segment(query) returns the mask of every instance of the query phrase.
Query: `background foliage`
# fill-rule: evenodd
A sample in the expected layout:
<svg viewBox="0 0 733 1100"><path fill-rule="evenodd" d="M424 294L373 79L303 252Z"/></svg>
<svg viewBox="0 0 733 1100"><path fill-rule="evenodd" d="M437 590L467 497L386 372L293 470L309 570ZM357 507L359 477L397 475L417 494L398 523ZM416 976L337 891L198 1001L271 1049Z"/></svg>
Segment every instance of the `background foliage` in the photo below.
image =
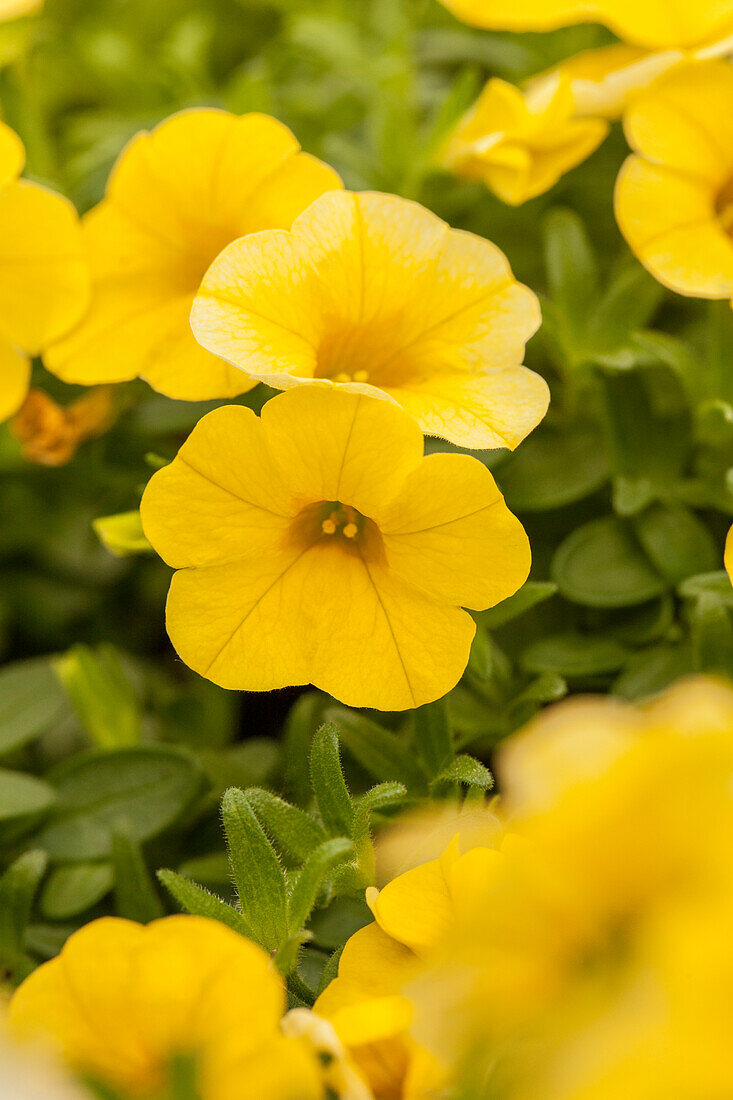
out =
<svg viewBox="0 0 733 1100"><path fill-rule="evenodd" d="M541 294L546 325L530 346L528 363L547 377L554 397L548 419L517 451L482 454L531 537L535 559L531 580L514 598L478 617L479 629L466 676L447 701L408 716L359 714L309 690L243 697L214 688L181 666L165 638L163 608L170 571L153 557L114 558L100 546L91 525L98 516L134 509L152 468L169 459L208 405L172 402L137 382L124 388L124 411L108 435L85 445L69 466L51 470L26 464L7 427L0 434L0 867L0 963L16 980L90 916L113 911L142 920L177 906L152 877L159 867L174 895L189 907L215 906L188 879L234 901L218 809L225 788L247 792L224 800L227 833L256 848L270 880L254 885L234 868L245 923L268 946L288 947L287 971L313 903L312 940L291 987L306 1001L330 953L368 916L360 897L374 873L368 826L396 806L488 787L491 748L544 703L588 688L641 698L690 670L733 671L732 590L721 568L724 537L733 513L733 374L733 316L727 303L694 303L666 293L633 261L614 224L611 189L626 148L620 131L550 193L518 209L507 208L477 184L460 183L431 167L439 142L490 74L517 81L609 36L598 27L513 37L461 27L433 0L206 0L48 0L43 17L0 26L0 103L28 147L28 175L67 193L83 211L98 201L115 157L133 133L188 105L271 112L294 129L305 149L334 164L350 188L392 191L419 200L454 225L490 237L506 251L518 277ZM76 394L38 367L36 382L64 402ZM323 718L337 724L320 758L310 741ZM267 896L278 927L265 926L252 898ZM256 407L268 396L260 387L242 400ZM339 765L340 740L348 790Z"/></svg>

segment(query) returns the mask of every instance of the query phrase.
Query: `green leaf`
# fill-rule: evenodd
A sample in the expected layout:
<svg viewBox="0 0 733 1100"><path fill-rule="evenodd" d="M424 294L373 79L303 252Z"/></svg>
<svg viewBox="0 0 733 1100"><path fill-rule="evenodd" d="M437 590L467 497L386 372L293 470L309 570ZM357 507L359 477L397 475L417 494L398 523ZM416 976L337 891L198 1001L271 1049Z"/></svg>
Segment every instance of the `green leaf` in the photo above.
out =
<svg viewBox="0 0 733 1100"><path fill-rule="evenodd" d="M0 822L4 823L48 811L54 802L55 796L54 789L46 782L26 774L5 769L0 769Z"/></svg>
<svg viewBox="0 0 733 1100"><path fill-rule="evenodd" d="M733 585L727 573L722 569L688 577L679 585L678 592L684 599L694 599L706 595L713 595L728 605L733 607Z"/></svg>
<svg viewBox="0 0 733 1100"><path fill-rule="evenodd" d="M438 778L442 781L455 782L486 790L493 788L494 782L492 774L481 762L468 755L458 755L444 770Z"/></svg>
<svg viewBox="0 0 733 1100"><path fill-rule="evenodd" d="M40 900L40 908L44 917L50 920L66 920L76 916L93 907L112 889L114 877L111 866L107 863L86 862L58 867L52 870L44 886Z"/></svg>
<svg viewBox="0 0 733 1100"><path fill-rule="evenodd" d="M555 554L552 565L552 575L562 594L571 601L591 607L606 608L632 606L661 596L669 585L648 559L639 543L629 522L613 516L607 516L590 522L572 532L562 543Z"/></svg>
<svg viewBox="0 0 733 1100"><path fill-rule="evenodd" d="M414 744L431 777L438 775L455 755L449 719L447 701L443 699L417 708L413 714L414 726Z"/></svg>
<svg viewBox="0 0 733 1100"><path fill-rule="evenodd" d="M112 645L103 645L94 650L84 645L78 645L54 660L54 667L85 730L95 746L102 748L116 748L139 743L141 730L141 716L135 692L128 678L119 654Z"/></svg>
<svg viewBox="0 0 733 1100"><path fill-rule="evenodd" d="M516 511L546 511L556 509L584 498L594 492L610 478L610 472L605 447L597 426L592 421L583 424L543 425L524 441L501 469L498 479L510 507Z"/></svg>
<svg viewBox="0 0 733 1100"><path fill-rule="evenodd" d="M285 850L300 860L305 860L315 848L326 840L326 833L321 824L308 814L268 791L258 788L250 788L245 791L248 802L272 838Z"/></svg>
<svg viewBox="0 0 733 1100"><path fill-rule="evenodd" d="M0 755L6 754L30 742L52 727L63 715L66 708L64 699L47 658L39 658L10 664L0 671Z"/></svg>
<svg viewBox="0 0 733 1100"><path fill-rule="evenodd" d="M141 923L147 923L164 915L164 909L144 858L140 844L126 832L116 831L113 836L112 860L114 872L115 906L118 916Z"/></svg>
<svg viewBox="0 0 733 1100"><path fill-rule="evenodd" d="M255 815L243 791L233 788L225 792L222 802L222 813L233 875L245 921L251 930L254 939L268 952L276 951L288 939L287 899L284 873L277 856Z"/></svg>
<svg viewBox="0 0 733 1100"><path fill-rule="evenodd" d="M411 793L427 793L427 775L412 751L400 737L372 721L364 715L346 708L332 707L326 713L328 718L337 724L341 741L355 759L377 780L402 782Z"/></svg>
<svg viewBox="0 0 733 1100"><path fill-rule="evenodd" d="M187 809L202 789L203 775L191 756L172 747L148 746L108 752L98 752L75 757L57 771L54 780L57 798L51 817L38 838L38 843L54 859L62 861L104 859L112 856L113 832L126 829L135 840L144 841L165 830Z"/></svg>
<svg viewBox="0 0 733 1100"><path fill-rule="evenodd" d="M320 815L327 833L333 836L350 836L353 822L353 805L343 777L339 749L339 741L336 728L332 722L327 722L318 729L313 739L310 757L310 771L313 790Z"/></svg>
<svg viewBox="0 0 733 1100"><path fill-rule="evenodd" d="M538 673L555 673L568 678L581 678L614 672L622 667L628 656L628 650L612 637L600 635L596 636L568 632L544 637L529 645L522 655L522 666L528 671Z"/></svg>
<svg viewBox="0 0 733 1100"><path fill-rule="evenodd" d="M568 349L581 347L589 317L598 297L598 265L586 230L579 216L570 210L555 209L546 217L543 228L547 279L561 334L561 342Z"/></svg>
<svg viewBox="0 0 733 1100"><path fill-rule="evenodd" d="M690 612L692 644L696 670L709 673L722 673L729 678L733 678L733 622L730 608L715 595L706 593L700 596L695 602Z"/></svg>
<svg viewBox="0 0 733 1100"><path fill-rule="evenodd" d="M514 620L534 607L546 601L556 594L558 590L557 585L551 582L539 582L527 581L514 595L502 601L494 607L484 611L475 613L475 617L487 630L496 630Z"/></svg>
<svg viewBox="0 0 733 1100"><path fill-rule="evenodd" d="M670 584L675 585L692 575L713 571L719 561L719 552L709 530L691 511L681 504L655 504L635 519L634 524L638 539L655 567Z"/></svg>
<svg viewBox="0 0 733 1100"><path fill-rule="evenodd" d="M14 970L25 949L25 937L34 898L47 866L47 858L45 853L39 850L32 850L24 853L6 870L0 879L0 965Z"/></svg>
<svg viewBox="0 0 733 1100"><path fill-rule="evenodd" d="M248 938L254 938L253 934L242 915L211 892L172 870L162 869L157 872L157 876L162 885L168 890L185 911L192 915L204 917L219 921Z"/></svg>
<svg viewBox="0 0 733 1100"><path fill-rule="evenodd" d="M360 888L369 885L376 885L376 858L371 836L372 816L377 811L400 802L407 796L407 789L403 784L396 782L387 782L378 785L368 791L357 800L355 807L353 838L357 856L358 871L361 877Z"/></svg>
<svg viewBox="0 0 733 1100"><path fill-rule="evenodd" d="M288 902L288 923L291 936L296 936L304 926L314 906L322 881L337 865L347 862L353 857L354 847L350 839L344 838L333 838L323 842L319 847L312 851L295 881Z"/></svg>

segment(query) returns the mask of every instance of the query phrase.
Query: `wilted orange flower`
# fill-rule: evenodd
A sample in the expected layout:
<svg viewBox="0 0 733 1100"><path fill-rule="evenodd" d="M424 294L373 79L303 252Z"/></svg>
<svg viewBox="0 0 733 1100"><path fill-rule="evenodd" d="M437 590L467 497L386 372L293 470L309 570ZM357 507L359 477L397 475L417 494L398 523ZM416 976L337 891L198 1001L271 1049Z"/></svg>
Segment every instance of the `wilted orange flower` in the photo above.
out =
<svg viewBox="0 0 733 1100"><path fill-rule="evenodd" d="M416 419L423 431L471 448L515 447L544 416L550 396L544 379L521 365L526 343L540 324L539 304L530 290L515 281L504 254L490 242L467 232L454 230L418 204L387 194L333 192L320 198L294 222L292 232L270 231L236 241L211 265L195 301L191 318L194 333L201 344L248 375L280 390L303 384L340 388L396 401Z"/></svg>
<svg viewBox="0 0 733 1100"><path fill-rule="evenodd" d="M111 387L101 387L65 406L61 406L40 389L31 389L23 405L12 421L11 429L21 444L23 456L29 461L48 466L58 466L69 462L81 444L87 440L103 434L115 418Z"/></svg>
<svg viewBox="0 0 733 1100"><path fill-rule="evenodd" d="M529 542L518 520L509 512L488 469L474 457L452 454L423 455L423 437L415 421L394 403L330 388L298 387L268 401L259 419L247 407L222 407L203 417L172 463L152 476L140 507L145 534L164 559L176 569L167 606L167 630L180 656L193 669L227 689L266 690L310 682L349 705L391 710L411 708L442 696L455 685L465 668L476 626L462 607L487 608L513 593L526 579L530 562Z"/></svg>
<svg viewBox="0 0 733 1100"><path fill-rule="evenodd" d="M733 298L733 66L721 61L707 61L684 66L661 78L645 95L635 101L625 118L625 131L635 154L628 158L619 175L616 193L616 214L621 230L635 254L660 282L681 294L706 298Z"/></svg>
<svg viewBox="0 0 733 1100"><path fill-rule="evenodd" d="M81 235L75 210L65 198L29 181L18 178L25 160L24 148L18 136L8 127L0 122L0 421L17 411L26 396L30 378L29 356L38 354L53 340L58 338L78 320L88 301L88 272L82 257Z"/></svg>
<svg viewBox="0 0 733 1100"><path fill-rule="evenodd" d="M172 116L150 133L141 133L124 149L110 178L105 199L83 219L84 235L93 275L93 296L90 310L80 325L46 355L47 366L66 381L85 384L126 381L140 375L160 392L179 399L230 397L250 389L256 383L202 350L191 335L189 318L193 297L210 263L230 241L262 229L288 229L296 216L324 191L340 187L340 179L328 166L302 152L290 131L274 119L257 113L239 117L219 110L195 109Z"/></svg>

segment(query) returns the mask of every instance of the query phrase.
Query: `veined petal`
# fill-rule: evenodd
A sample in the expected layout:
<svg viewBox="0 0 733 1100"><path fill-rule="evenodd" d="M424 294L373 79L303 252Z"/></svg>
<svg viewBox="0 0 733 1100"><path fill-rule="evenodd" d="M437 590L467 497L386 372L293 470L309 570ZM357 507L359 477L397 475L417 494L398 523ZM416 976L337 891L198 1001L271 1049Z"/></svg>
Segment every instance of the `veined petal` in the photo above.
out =
<svg viewBox="0 0 733 1100"><path fill-rule="evenodd" d="M541 376L525 367L516 367L493 370L481 376L468 379L458 374L445 374L390 390L391 396L416 419L425 433L445 438L456 444L478 449L515 448L544 416L550 399L548 385Z"/></svg>
<svg viewBox="0 0 733 1100"><path fill-rule="evenodd" d="M28 392L31 373L31 365L28 357L22 354L15 346L4 339L0 339L0 422L13 415L21 406Z"/></svg>
<svg viewBox="0 0 733 1100"><path fill-rule="evenodd" d="M0 330L5 337L30 353L37 353L52 340L58 338L77 321L88 303L88 270L82 258L81 236L75 209L63 197L28 181L20 180L9 185L0 192Z"/></svg>
<svg viewBox="0 0 733 1100"><path fill-rule="evenodd" d="M401 494L394 500L381 520L381 528L390 569L398 576L417 585L434 598L480 610L494 605L519 589L529 573L531 555L528 538L520 522L507 508L492 476L485 466L469 455L435 454L425 459L407 479Z"/></svg>
<svg viewBox="0 0 733 1100"><path fill-rule="evenodd" d="M146 535L154 544L159 554L173 567L199 567L250 558L276 555L283 545L290 520L291 495L282 482L280 471L273 462L263 439L262 424L251 410L237 406L228 406L212 411L200 421L171 464L154 474L145 491L141 505L141 517Z"/></svg>
<svg viewBox="0 0 733 1100"><path fill-rule="evenodd" d="M416 424L391 402L328 389L301 387L288 391L285 401L281 398L264 406L261 417L268 448L287 478L293 497L307 503L314 501L336 501L353 506L377 522L386 502L399 492L406 477L421 462L423 454L422 434Z"/></svg>

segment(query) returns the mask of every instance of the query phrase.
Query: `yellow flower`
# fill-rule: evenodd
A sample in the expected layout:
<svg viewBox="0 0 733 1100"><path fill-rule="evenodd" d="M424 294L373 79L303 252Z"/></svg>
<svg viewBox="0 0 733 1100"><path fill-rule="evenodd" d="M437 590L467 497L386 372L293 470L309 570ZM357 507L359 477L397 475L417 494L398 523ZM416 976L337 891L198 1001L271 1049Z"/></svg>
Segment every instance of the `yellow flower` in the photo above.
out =
<svg viewBox="0 0 733 1100"><path fill-rule="evenodd" d="M424 431L468 448L514 447L543 418L549 400L545 381L521 365L525 345L541 320L535 295L514 280L505 256L493 244L469 233L454 230L421 206L392 195L339 193L325 194L294 222L292 232L271 231L240 240L229 246L208 271L191 313L194 333L203 346L244 371L249 378L282 389L306 383L392 398L414 416Z"/></svg>
<svg viewBox="0 0 733 1100"><path fill-rule="evenodd" d="M240 117L221 111L196 108L168 118L153 131L136 136L122 154L112 174L104 201L84 218L84 233L93 276L92 305L83 323L46 355L47 366L67 381L86 384L125 381L140 375L160 392L179 399L230 397L250 389L255 382L203 351L190 334L190 306L205 270L223 247L241 236L265 229L286 229L317 195L340 186L339 177L325 165L302 152L290 131L272 118L254 113Z"/></svg>
<svg viewBox="0 0 733 1100"><path fill-rule="evenodd" d="M487 468L471 456L439 453L423 459L423 439L417 424L394 403L331 389L300 387L269 400L259 419L247 408L229 405L204 416L172 464L152 476L140 507L145 534L161 556L175 569L167 607L167 630L178 653L191 668L227 689L266 690L310 682L349 705L391 710L411 708L442 696L458 681L466 665L475 626L462 606L485 609L516 591L527 577L530 561L528 540L518 520L509 512Z"/></svg>
<svg viewBox="0 0 733 1100"><path fill-rule="evenodd" d="M170 1061L178 1055L194 1056L201 1100L325 1100L325 1087L316 1047L303 1037L283 1034L281 1024L286 1001L282 981L267 955L258 947L220 923L202 918L175 915L144 926L112 917L93 921L71 936L59 956L36 970L17 990L10 1004L10 1025L18 1038L42 1040L76 1070L111 1086L143 1097L165 1086Z"/></svg>
<svg viewBox="0 0 733 1100"><path fill-rule="evenodd" d="M456 16L476 26L492 29L520 31L542 31L584 22L598 22L607 26L625 41L651 48L665 48L671 46L692 47L715 36L733 31L733 14L729 0L641 0L637 4L626 0L524 0L518 3L513 0L441 0Z"/></svg>
<svg viewBox="0 0 733 1100"><path fill-rule="evenodd" d="M726 540L724 558L724 566L732 582L733 580L733 526L729 530Z"/></svg>
<svg viewBox="0 0 733 1100"><path fill-rule="evenodd" d="M29 355L36 355L71 327L82 314L88 299L88 272L82 258L82 245L76 212L67 200L43 187L18 178L26 156L21 141L10 128L0 122L0 420L4 420L19 408L26 396L30 377Z"/></svg>
<svg viewBox="0 0 733 1100"><path fill-rule="evenodd" d="M729 927L733 883L733 689L697 679L677 686L647 706L636 707L610 700L575 700L548 711L499 750L498 769L504 793L502 814L511 821L516 842L504 845L492 875L474 881L471 899L422 971L405 990L415 1006L412 1036L451 1064L469 1054L479 1073L487 1073L491 1095L506 1100L610 1100L621 1095L642 1100L658 1095L721 1097L730 1093L730 1013L721 1016L727 977L715 982L716 967L727 976L733 972Z"/></svg>
<svg viewBox="0 0 733 1100"><path fill-rule="evenodd" d="M636 154L628 158L620 173L616 191L616 215L620 228L634 253L660 282L679 293L702 298L732 298L733 294L733 94L733 66L720 61L706 61L675 69L634 102L625 119L626 135Z"/></svg>
<svg viewBox="0 0 733 1100"><path fill-rule="evenodd" d="M536 82L525 92L498 78L490 80L479 99L457 126L447 143L441 162L462 177L481 179L505 202L518 205L544 192L554 185L562 175L588 157L606 137L609 128L607 122L599 118L577 117L570 78L557 71L545 79Z"/></svg>
<svg viewBox="0 0 733 1100"><path fill-rule="evenodd" d="M427 1100L450 1082L450 1070L411 1037L413 1006L405 988L424 969L433 952L456 928L458 911L470 904L476 884L493 877L501 857L495 849L476 846L461 856L457 837L440 857L405 872L379 891L370 887L366 898L376 920L353 935L343 949L337 975L317 1000L313 1010L331 1021L337 1034L367 1080L377 1100ZM486 832L492 832L496 820L486 814Z"/></svg>
<svg viewBox="0 0 733 1100"><path fill-rule="evenodd" d="M9 20L18 17L34 13L40 10L43 5L43 0L0 0L0 21Z"/></svg>

